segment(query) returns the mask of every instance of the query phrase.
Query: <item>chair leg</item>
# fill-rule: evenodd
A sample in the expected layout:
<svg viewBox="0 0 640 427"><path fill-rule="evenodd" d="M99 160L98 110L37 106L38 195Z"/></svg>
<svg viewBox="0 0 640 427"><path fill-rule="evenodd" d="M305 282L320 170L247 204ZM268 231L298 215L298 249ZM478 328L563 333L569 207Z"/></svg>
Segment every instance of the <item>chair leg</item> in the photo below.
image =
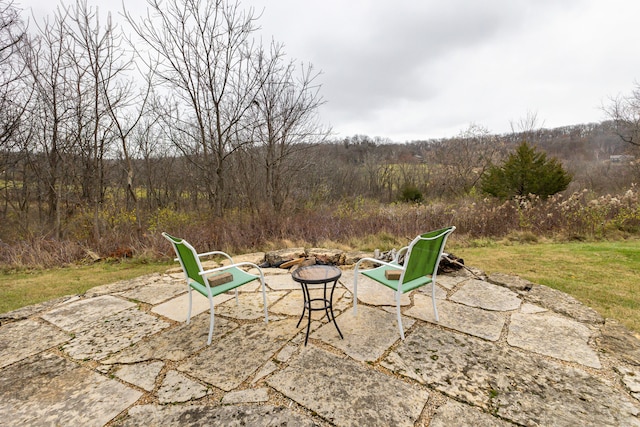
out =
<svg viewBox="0 0 640 427"><path fill-rule="evenodd" d="M435 286L435 282L432 282L432 299L434 314L436 323L437 322L439 322L439 318L437 309L436 304Z"/></svg>
<svg viewBox="0 0 640 427"><path fill-rule="evenodd" d="M401 307L400 303L401 295L399 292L396 292L396 296L397 316L397 320L398 326L400 333L402 341L403 340L405 339L401 317Z"/></svg>
<svg viewBox="0 0 640 427"><path fill-rule="evenodd" d="M354 272L354 282L353 303L354 307L353 314L357 316L357 283L358 271L357 266Z"/></svg>
<svg viewBox="0 0 640 427"><path fill-rule="evenodd" d="M210 308L210 324L207 345L210 345L212 341L212 338L214 326L215 317L214 319L214 309L213 298L210 294L208 297L209 298Z"/></svg>
<svg viewBox="0 0 640 427"><path fill-rule="evenodd" d="M261 284L263 296L263 302L265 319L265 323L268 323L268 312L267 305L266 292L264 280L261 280Z"/></svg>
<svg viewBox="0 0 640 427"><path fill-rule="evenodd" d="M192 290L190 286L188 286L188 310L186 324L190 324L190 320L192 307Z"/></svg>

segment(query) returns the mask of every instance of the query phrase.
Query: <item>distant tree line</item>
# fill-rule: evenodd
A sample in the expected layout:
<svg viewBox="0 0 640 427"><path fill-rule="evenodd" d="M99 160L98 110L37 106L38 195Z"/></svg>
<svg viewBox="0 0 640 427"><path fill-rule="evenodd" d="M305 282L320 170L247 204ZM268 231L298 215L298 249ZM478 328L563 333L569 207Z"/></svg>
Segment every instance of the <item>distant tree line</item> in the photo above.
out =
<svg viewBox="0 0 640 427"><path fill-rule="evenodd" d="M142 18L126 13L127 31L83 0L67 5L60 3L52 15L29 24L14 0L0 0L0 240L6 243L41 236L45 238L96 241L112 233L118 222L133 224L132 238L142 239L160 210L218 218L229 212L284 215L304 208L362 197L386 203L402 200L417 202L480 195L482 178L491 168L504 162L523 140L555 158L574 176L571 186L605 192L624 188L640 176L633 165L610 165L608 156L627 152L638 139L630 125L634 112L621 106L609 112L611 121L552 129L529 128L498 136L478 125L471 125L456 137L403 143L362 135L336 139L317 114L323 102L318 72L311 64L300 64L285 57L283 46L275 41L265 46L257 40L257 13L227 0L148 0L149 14Z"/></svg>

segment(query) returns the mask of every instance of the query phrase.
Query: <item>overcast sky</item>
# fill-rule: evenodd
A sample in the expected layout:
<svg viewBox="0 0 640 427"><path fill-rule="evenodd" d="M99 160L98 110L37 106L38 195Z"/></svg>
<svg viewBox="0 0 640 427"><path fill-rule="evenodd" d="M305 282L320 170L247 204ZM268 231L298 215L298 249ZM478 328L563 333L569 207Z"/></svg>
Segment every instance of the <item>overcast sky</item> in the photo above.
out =
<svg viewBox="0 0 640 427"><path fill-rule="evenodd" d="M606 120L601 107L613 96L630 93L640 78L640 32L637 27L640 14L640 0L336 0L245 0L240 3L261 13L260 32L265 43L273 39L284 44L289 58L312 64L321 71L322 94L326 102L321 111L322 121L333 128L336 138L358 134L388 138L396 142L456 136L473 124L483 126L493 133L510 132L511 124L536 113L540 125L548 128ZM51 13L57 3L53 0L16 0L25 10L33 7L36 15ZM100 10L122 11L121 3L116 0L89 0L90 5L100 5ZM124 0L125 7L140 16L145 10L145 0Z"/></svg>

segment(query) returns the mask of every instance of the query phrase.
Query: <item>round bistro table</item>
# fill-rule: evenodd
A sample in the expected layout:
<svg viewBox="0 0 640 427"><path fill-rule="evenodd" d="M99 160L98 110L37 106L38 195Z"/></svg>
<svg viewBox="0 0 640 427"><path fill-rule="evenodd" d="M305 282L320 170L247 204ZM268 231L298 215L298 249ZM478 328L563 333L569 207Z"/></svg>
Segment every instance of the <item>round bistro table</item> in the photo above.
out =
<svg viewBox="0 0 640 427"><path fill-rule="evenodd" d="M311 312L325 310L330 323L332 320L342 340L343 336L336 322L332 305L333 294L338 280L341 276L341 270L333 266L321 265L312 265L298 268L292 274L293 280L300 283L303 291L304 303L303 311L296 327L300 325L306 311L308 311L308 322L305 343L305 347L307 344L311 320ZM308 286L313 284L323 284L323 298L311 298ZM333 282L329 296L327 297L328 284ZM311 303L319 303L314 307Z"/></svg>

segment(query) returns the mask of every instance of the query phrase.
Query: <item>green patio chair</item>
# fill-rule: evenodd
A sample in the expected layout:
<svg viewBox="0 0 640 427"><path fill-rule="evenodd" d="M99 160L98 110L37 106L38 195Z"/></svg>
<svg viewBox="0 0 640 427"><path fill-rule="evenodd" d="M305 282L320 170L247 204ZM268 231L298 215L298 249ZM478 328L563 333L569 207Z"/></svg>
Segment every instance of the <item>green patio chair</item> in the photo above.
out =
<svg viewBox="0 0 640 427"><path fill-rule="evenodd" d="M172 245L178 257L176 260L180 262L186 278L189 297L189 304L186 324L190 323L192 304L192 289L208 298L210 309L210 324L207 345L211 344L214 325L214 306L213 297L231 290L235 290L236 305L238 301L238 288L255 280L260 280L262 290L264 307L265 322L268 322L267 304L264 277L262 270L257 264L246 262L234 263L232 258L224 252L214 251L200 254L186 241L163 232L162 234ZM207 270L203 270L200 258L213 255L221 255L228 259L231 264ZM224 273L230 273L233 277L227 277L231 281L212 286L208 279ZM238 267L249 267L257 269L259 275L251 274Z"/></svg>
<svg viewBox="0 0 640 427"><path fill-rule="evenodd" d="M391 289L395 292L397 311L397 322L401 337L405 339L401 318L400 303L403 294L423 286L431 284L433 307L435 320L439 321L436 303L435 288L438 266L448 237L456 228L453 226L433 231L418 236L407 246L398 251L393 261L387 262L371 258L363 258L356 263L354 271L354 315L357 315L357 280L360 273ZM381 266L368 270L359 270L362 262L372 262ZM386 270L399 270L400 278L394 280L387 277ZM399 262L400 257L405 253L403 263Z"/></svg>

